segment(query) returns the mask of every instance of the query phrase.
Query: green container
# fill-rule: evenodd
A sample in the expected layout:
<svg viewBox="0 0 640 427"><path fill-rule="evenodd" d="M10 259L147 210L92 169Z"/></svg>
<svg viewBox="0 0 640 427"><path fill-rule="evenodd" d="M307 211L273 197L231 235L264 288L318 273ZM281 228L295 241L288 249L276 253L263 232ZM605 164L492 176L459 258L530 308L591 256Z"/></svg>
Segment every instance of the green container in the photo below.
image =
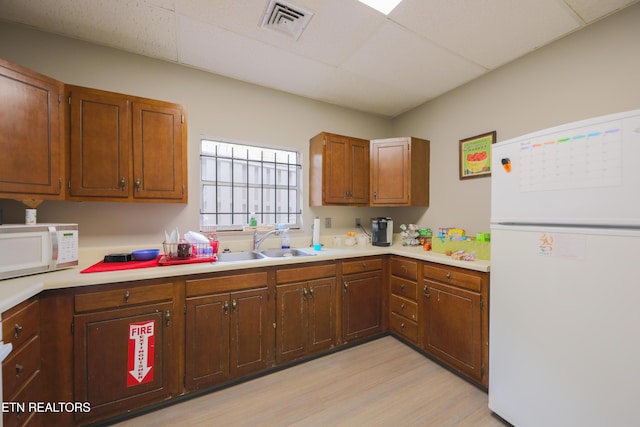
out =
<svg viewBox="0 0 640 427"><path fill-rule="evenodd" d="M432 251L436 253L444 253L449 250L452 252L456 252L463 249L467 253L474 253L475 259L490 260L490 242L484 242L471 239L463 240L450 240L447 238L442 239L438 237L434 237L432 240Z"/></svg>

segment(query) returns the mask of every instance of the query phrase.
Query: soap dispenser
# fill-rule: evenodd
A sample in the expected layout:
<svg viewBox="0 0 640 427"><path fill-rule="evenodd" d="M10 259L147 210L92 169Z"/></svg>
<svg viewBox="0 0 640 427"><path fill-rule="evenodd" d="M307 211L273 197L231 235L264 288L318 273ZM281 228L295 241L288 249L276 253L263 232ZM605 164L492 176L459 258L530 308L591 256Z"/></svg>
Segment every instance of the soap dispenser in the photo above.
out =
<svg viewBox="0 0 640 427"><path fill-rule="evenodd" d="M285 224L278 224L278 229L282 230L281 233L282 234L281 241L281 248L284 249L290 249L290 241L289 232L287 228L286 229Z"/></svg>

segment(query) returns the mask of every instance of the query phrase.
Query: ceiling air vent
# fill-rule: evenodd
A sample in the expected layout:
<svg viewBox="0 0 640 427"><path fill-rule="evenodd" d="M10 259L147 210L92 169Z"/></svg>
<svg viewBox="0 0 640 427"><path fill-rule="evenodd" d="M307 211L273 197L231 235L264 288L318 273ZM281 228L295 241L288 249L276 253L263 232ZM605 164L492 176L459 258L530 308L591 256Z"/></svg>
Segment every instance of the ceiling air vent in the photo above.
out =
<svg viewBox="0 0 640 427"><path fill-rule="evenodd" d="M300 7L281 0L270 0L262 20L261 27L275 31L285 35L295 40L298 40L314 13Z"/></svg>

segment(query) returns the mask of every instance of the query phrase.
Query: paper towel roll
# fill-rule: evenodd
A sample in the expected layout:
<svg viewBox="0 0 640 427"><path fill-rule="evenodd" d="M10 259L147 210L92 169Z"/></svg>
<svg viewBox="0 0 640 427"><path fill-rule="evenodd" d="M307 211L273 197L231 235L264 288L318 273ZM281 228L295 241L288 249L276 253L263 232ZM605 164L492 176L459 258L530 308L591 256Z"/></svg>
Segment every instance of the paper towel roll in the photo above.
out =
<svg viewBox="0 0 640 427"><path fill-rule="evenodd" d="M319 217L314 219L313 228L313 236L312 241L313 245L319 244L320 242L320 221Z"/></svg>

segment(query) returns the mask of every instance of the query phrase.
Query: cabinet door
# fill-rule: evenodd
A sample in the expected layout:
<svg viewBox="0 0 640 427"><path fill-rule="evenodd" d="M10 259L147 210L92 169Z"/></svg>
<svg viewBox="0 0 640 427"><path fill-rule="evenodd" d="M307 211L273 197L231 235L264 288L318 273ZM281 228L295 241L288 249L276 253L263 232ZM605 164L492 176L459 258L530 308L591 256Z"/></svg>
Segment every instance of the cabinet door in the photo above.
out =
<svg viewBox="0 0 640 427"><path fill-rule="evenodd" d="M343 331L343 341L349 341L371 335L380 332L382 328L381 323L381 279L380 272L343 276L343 319L342 323Z"/></svg>
<svg viewBox="0 0 640 427"><path fill-rule="evenodd" d="M0 126L0 193L8 197L59 198L62 194L62 177L63 141L61 117L61 96L63 92L63 85L59 82L4 60L0 59Z"/></svg>
<svg viewBox="0 0 640 427"><path fill-rule="evenodd" d="M87 413L77 412L75 416L77 421L83 421L102 418L138 408L167 399L176 394L177 386L172 374L177 370L177 356L173 341L173 329L171 320L173 307L172 301L132 308L109 310L74 316L74 340L75 400L79 402L89 402L92 410Z"/></svg>
<svg viewBox="0 0 640 427"><path fill-rule="evenodd" d="M425 328L423 340L424 349L467 375L478 380L482 379L481 337L482 327L480 294L463 289L438 283L425 279L423 292L424 310L424 324Z"/></svg>
<svg viewBox="0 0 640 427"><path fill-rule="evenodd" d="M308 338L308 354L332 348L335 344L335 298L336 278L328 278L310 281L308 284L307 312L308 320L307 334Z"/></svg>
<svg viewBox="0 0 640 427"><path fill-rule="evenodd" d="M130 161L131 145L129 101L123 95L86 88L68 86L70 101L70 182L69 196L74 197L93 197L128 198L131 186L130 171Z"/></svg>
<svg viewBox="0 0 640 427"><path fill-rule="evenodd" d="M183 112L181 108L168 106L163 103L154 103L150 102L133 102L132 111L133 135L133 181L134 188L133 197L141 199L173 199L186 202L186 141L183 137Z"/></svg>
<svg viewBox="0 0 640 427"><path fill-rule="evenodd" d="M194 298L188 298L186 302L186 346L185 387L189 390L195 390L229 380L229 298L228 293Z"/></svg>
<svg viewBox="0 0 640 427"><path fill-rule="evenodd" d="M307 315L306 300L308 296L307 282L300 282L282 285L278 285L276 293L277 310L276 331L276 360L279 362L296 359L306 354L307 348Z"/></svg>
<svg viewBox="0 0 640 427"><path fill-rule="evenodd" d="M265 369L267 365L268 350L267 346L269 326L267 287L253 290L234 292L230 294L231 315L230 320L230 375L234 378Z"/></svg>
<svg viewBox="0 0 640 427"><path fill-rule="evenodd" d="M343 204L348 202L348 193L352 186L351 168L350 141L348 137L328 134L326 138L325 153L323 173L323 181L324 203L338 203Z"/></svg>
<svg viewBox="0 0 640 427"><path fill-rule="evenodd" d="M371 142L371 205L390 205L409 204L410 187L410 153L409 149L410 145L406 139L393 139L386 142Z"/></svg>
<svg viewBox="0 0 640 427"><path fill-rule="evenodd" d="M356 204L369 204L370 182L370 155L369 142L361 140L352 140L350 144L350 160L349 167L351 172L350 177L351 187L349 190L349 203Z"/></svg>

